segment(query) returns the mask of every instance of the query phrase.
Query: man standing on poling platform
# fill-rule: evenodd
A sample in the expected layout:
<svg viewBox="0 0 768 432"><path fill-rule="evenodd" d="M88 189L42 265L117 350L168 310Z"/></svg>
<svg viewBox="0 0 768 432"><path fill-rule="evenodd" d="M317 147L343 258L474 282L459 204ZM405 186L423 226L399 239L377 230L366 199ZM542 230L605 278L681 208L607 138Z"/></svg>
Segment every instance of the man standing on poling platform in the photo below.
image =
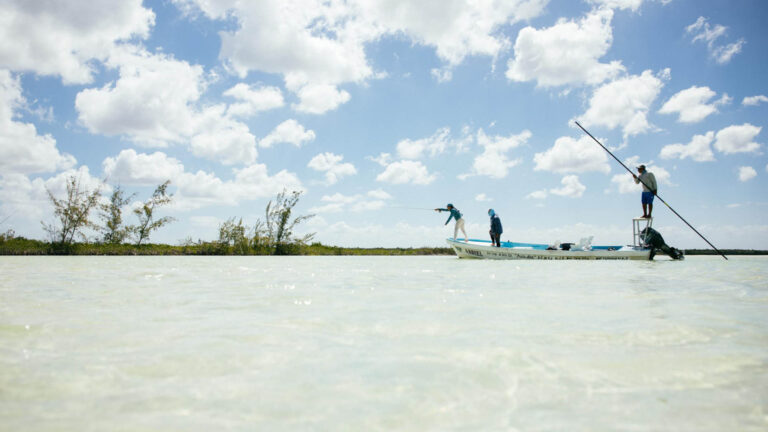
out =
<svg viewBox="0 0 768 432"><path fill-rule="evenodd" d="M639 175L633 175L636 184L642 183L643 189L641 200L643 210L643 214L642 218L651 218L651 214L653 209L653 202L654 198L657 193L657 183L654 174L646 170L646 166L642 164L637 167Z"/></svg>

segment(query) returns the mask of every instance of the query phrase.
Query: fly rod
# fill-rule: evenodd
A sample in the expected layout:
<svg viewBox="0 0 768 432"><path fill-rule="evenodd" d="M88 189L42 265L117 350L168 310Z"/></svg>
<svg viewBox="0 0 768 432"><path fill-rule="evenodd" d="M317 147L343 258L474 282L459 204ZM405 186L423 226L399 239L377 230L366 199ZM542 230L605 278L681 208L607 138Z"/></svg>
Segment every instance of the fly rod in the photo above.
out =
<svg viewBox="0 0 768 432"><path fill-rule="evenodd" d="M654 191L654 195L688 226L719 254L725 259L728 260L728 258L701 234L676 211ZM575 124L590 137L623 167L631 174L634 176L634 173L610 151L577 121L575 121ZM650 187L643 181L638 178L643 185L650 190Z"/></svg>
<svg viewBox="0 0 768 432"><path fill-rule="evenodd" d="M398 206L391 206L388 208L395 208L402 209L415 210L434 211L434 209L420 208L416 207Z"/></svg>

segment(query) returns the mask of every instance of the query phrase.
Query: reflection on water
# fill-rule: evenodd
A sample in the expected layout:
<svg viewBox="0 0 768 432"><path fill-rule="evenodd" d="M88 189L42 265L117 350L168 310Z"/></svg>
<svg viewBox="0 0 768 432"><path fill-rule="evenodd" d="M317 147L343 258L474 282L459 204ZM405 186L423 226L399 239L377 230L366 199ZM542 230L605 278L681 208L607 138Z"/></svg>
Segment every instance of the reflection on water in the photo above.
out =
<svg viewBox="0 0 768 432"><path fill-rule="evenodd" d="M468 261L443 257L4 257L0 259L0 425L2 430L392 430L641 430L754 431L768 429L768 259L692 257L683 262L616 262Z"/></svg>

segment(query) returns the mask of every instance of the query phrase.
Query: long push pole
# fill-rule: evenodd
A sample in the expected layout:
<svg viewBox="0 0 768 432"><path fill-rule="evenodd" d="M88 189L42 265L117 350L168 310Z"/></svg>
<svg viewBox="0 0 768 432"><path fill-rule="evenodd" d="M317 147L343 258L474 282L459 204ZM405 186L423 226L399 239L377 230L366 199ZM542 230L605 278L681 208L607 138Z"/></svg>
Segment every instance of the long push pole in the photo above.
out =
<svg viewBox="0 0 768 432"><path fill-rule="evenodd" d="M701 234L664 200L658 194L654 192L655 196L663 203L677 216L689 227L717 252L719 254L725 259L728 260L728 258ZM575 121L576 125L590 137L623 167L631 174L634 175L634 173L610 151L601 143L577 121ZM646 188L650 189L646 183L640 180Z"/></svg>

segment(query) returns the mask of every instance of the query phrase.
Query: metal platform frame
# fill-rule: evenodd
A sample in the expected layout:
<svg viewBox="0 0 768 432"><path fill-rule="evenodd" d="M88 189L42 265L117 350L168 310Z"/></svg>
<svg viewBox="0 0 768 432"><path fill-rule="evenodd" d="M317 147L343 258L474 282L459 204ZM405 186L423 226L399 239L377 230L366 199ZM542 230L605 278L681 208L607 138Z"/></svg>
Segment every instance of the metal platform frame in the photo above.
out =
<svg viewBox="0 0 768 432"><path fill-rule="evenodd" d="M642 247L643 243L640 237L642 232L645 228L651 228L652 224L653 218L646 218L638 217L633 219L633 246L638 247Z"/></svg>

